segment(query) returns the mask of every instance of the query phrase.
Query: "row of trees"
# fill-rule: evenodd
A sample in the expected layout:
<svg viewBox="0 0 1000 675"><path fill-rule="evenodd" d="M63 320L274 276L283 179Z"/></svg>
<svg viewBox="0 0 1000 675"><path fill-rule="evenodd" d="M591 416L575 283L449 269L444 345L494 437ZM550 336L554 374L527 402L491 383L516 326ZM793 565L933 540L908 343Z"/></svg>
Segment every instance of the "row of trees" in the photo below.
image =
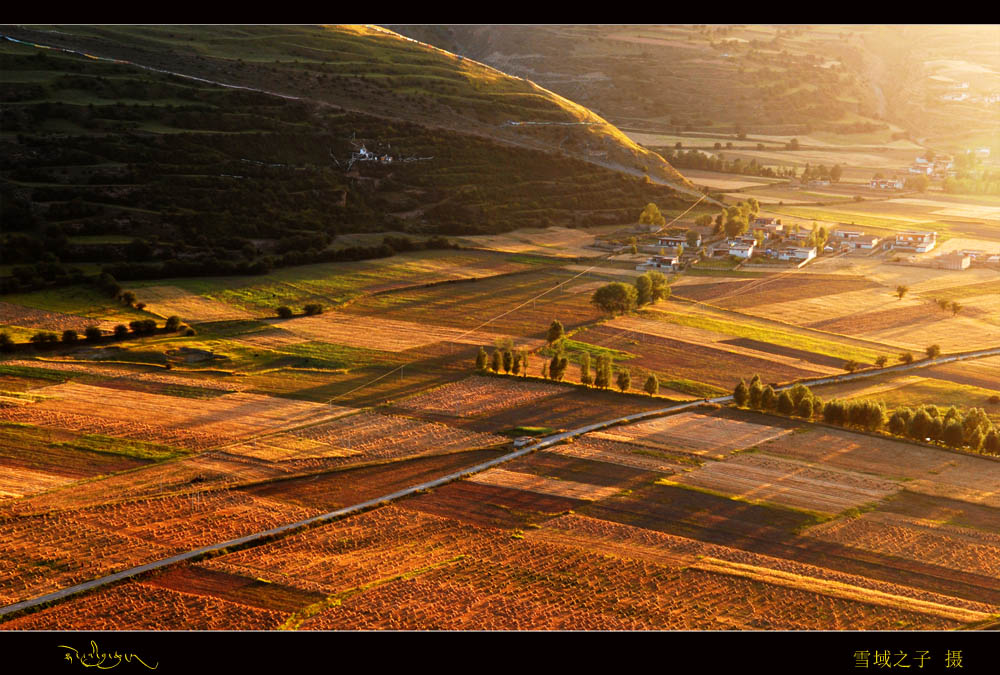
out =
<svg viewBox="0 0 1000 675"><path fill-rule="evenodd" d="M323 310L323 305L316 303L304 304L303 311L306 316L312 316L321 314ZM287 306L280 306L276 309L276 313L279 318L286 319L291 319L294 315L293 310Z"/></svg>
<svg viewBox="0 0 1000 675"><path fill-rule="evenodd" d="M996 455L1000 453L1000 435L983 408L973 408L963 413L953 406L943 413L937 406L928 405L921 408L900 407L890 413L883 402L870 400L834 400L825 403L802 383L778 393L769 385L762 385L759 375L755 375L748 385L742 378L734 391L734 400L738 406L765 411L775 411L784 415L797 416L807 419L820 418L827 423L847 427L854 427L874 432L879 431L913 439L940 443L953 448L964 448Z"/></svg>
<svg viewBox="0 0 1000 675"><path fill-rule="evenodd" d="M670 296L670 290L665 276L657 270L650 270L636 278L634 285L629 285L622 282L613 282L599 288L592 295L591 302L601 311L612 316L629 312L645 305L654 303Z"/></svg>
<svg viewBox="0 0 1000 675"><path fill-rule="evenodd" d="M81 342L94 343L102 339L104 335L101 329L97 326L89 326L84 329L82 337L78 331L71 329L64 330L61 335L55 332L45 331L40 331L31 336L28 341L38 349L51 348L58 344L65 346L71 346ZM157 322L152 319L132 320L128 326L121 324L116 325L112 333L116 339L124 339L130 335L137 336L153 334L157 329ZM16 348L16 344L7 332L0 332L0 352L11 352ZM164 322L163 331L172 332L179 330L182 325L179 316L171 316Z"/></svg>

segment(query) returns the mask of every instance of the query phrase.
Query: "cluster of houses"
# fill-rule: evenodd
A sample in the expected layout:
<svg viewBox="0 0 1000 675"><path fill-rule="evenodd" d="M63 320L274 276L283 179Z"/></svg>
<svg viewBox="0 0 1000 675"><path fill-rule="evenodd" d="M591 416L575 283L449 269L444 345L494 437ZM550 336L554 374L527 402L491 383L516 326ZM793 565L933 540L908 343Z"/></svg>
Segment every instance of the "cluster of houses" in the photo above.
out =
<svg viewBox="0 0 1000 675"><path fill-rule="evenodd" d="M809 243L811 232L806 230L792 231L784 226L779 219L771 217L758 217L751 222L749 229L745 234L709 245L710 256L731 256L745 260L759 255L803 265L823 253ZM903 231L884 237L848 227L842 227L832 231L824 252L874 252L878 250L895 250L916 253L925 253L936 248L938 233L934 231ZM652 256L637 266L637 270L674 270L680 267L682 252L687 248L687 254L692 254L701 246L702 240L700 233L688 241L686 232L662 235L657 239L661 254ZM990 264L1000 264L1000 255L977 250L963 250L934 259L934 265L948 269L967 269L972 261Z"/></svg>
<svg viewBox="0 0 1000 675"><path fill-rule="evenodd" d="M873 178L870 182L869 186L874 189L885 189L902 190L904 187L904 180L894 177L890 179L883 178L877 179Z"/></svg>
<svg viewBox="0 0 1000 675"><path fill-rule="evenodd" d="M954 161L952 157L947 155L939 155L930 160L925 157L917 157L912 165L908 169L909 173L916 174L920 174L937 177L943 177L956 174L954 168Z"/></svg>

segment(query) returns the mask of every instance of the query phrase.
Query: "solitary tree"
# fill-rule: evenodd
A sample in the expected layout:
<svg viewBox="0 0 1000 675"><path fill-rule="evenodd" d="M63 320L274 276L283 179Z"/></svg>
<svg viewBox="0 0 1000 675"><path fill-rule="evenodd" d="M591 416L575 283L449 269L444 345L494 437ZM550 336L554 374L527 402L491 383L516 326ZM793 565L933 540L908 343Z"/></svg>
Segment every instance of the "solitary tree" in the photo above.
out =
<svg viewBox="0 0 1000 675"><path fill-rule="evenodd" d="M100 339L102 335L101 329L97 326L89 326L85 328L85 336L87 341L92 342L96 341Z"/></svg>
<svg viewBox="0 0 1000 675"><path fill-rule="evenodd" d="M510 349L505 349L502 353L502 364L504 372L508 374L510 373L513 366L513 354Z"/></svg>
<svg viewBox="0 0 1000 675"><path fill-rule="evenodd" d="M925 351L928 358L932 359L937 357L941 354L941 350L940 345L934 344L928 347L927 347Z"/></svg>
<svg viewBox="0 0 1000 675"><path fill-rule="evenodd" d="M126 291L121 293L120 299L125 305L130 306L136 301L136 295L131 291Z"/></svg>
<svg viewBox="0 0 1000 675"><path fill-rule="evenodd" d="M180 324L180 320L179 316L173 315L168 317L165 323L165 329L169 332L178 331Z"/></svg>
<svg viewBox="0 0 1000 675"><path fill-rule="evenodd" d="M484 348L481 346L478 353L476 357L476 366L475 366L478 371L482 371L486 369L488 358L487 354Z"/></svg>
<svg viewBox="0 0 1000 675"><path fill-rule="evenodd" d="M940 309L947 311L949 307L949 301L944 298L939 298L935 300Z"/></svg>
<svg viewBox="0 0 1000 675"><path fill-rule="evenodd" d="M848 360L843 364L843 368L849 372L852 373L859 369L861 365L857 361L853 360Z"/></svg>
<svg viewBox="0 0 1000 675"><path fill-rule="evenodd" d="M115 337L120 339L126 337L128 333L128 327L123 324L119 324L114 327L113 332Z"/></svg>
<svg viewBox="0 0 1000 675"><path fill-rule="evenodd" d="M607 388L611 386L612 362L610 355L600 354L597 359L596 370L594 380L594 386L601 388Z"/></svg>
<svg viewBox="0 0 1000 675"><path fill-rule="evenodd" d="M279 306L276 310L278 317L284 319L288 319L292 318L293 314L292 309L286 306Z"/></svg>
<svg viewBox="0 0 1000 675"><path fill-rule="evenodd" d="M962 307L958 302L954 301L950 302L950 307L952 311L953 315L957 315L962 308Z"/></svg>
<svg viewBox="0 0 1000 675"><path fill-rule="evenodd" d="M888 358L884 355L879 355L875 361L875 365L879 368L884 368L887 363Z"/></svg>
<svg viewBox="0 0 1000 675"><path fill-rule="evenodd" d="M830 175L831 181L835 183L839 181L841 177L843 172L842 168L839 164L835 164L830 171Z"/></svg>
<svg viewBox="0 0 1000 675"><path fill-rule="evenodd" d="M651 373L647 378L644 387L645 391L651 396L653 396L657 394L659 390L659 385L658 380L656 376Z"/></svg>
<svg viewBox="0 0 1000 675"><path fill-rule="evenodd" d="M807 397L802 399L797 406L798 415L807 419L811 418L813 414L813 400Z"/></svg>
<svg viewBox="0 0 1000 675"><path fill-rule="evenodd" d="M0 332L0 352L8 352L13 351L14 347L14 342L10 336L7 332Z"/></svg>
<svg viewBox="0 0 1000 675"><path fill-rule="evenodd" d="M908 291L909 287L905 285L898 285L896 288L896 293L899 299L902 299Z"/></svg>
<svg viewBox="0 0 1000 675"><path fill-rule="evenodd" d="M909 364L913 362L914 358L912 354L913 353L905 352L900 354L899 359L903 364Z"/></svg>
<svg viewBox="0 0 1000 675"><path fill-rule="evenodd" d="M492 371L498 374L502 367L502 357L499 351L493 350L491 357L490 366Z"/></svg>
<svg viewBox="0 0 1000 675"><path fill-rule="evenodd" d="M556 320L553 320L550 325L547 334L547 340L550 345L565 336L564 328L560 321Z"/></svg>
<svg viewBox="0 0 1000 675"><path fill-rule="evenodd" d="M597 289L593 295L591 301L597 308L606 313L612 315L626 313L636 308L638 294L635 287L621 282L614 282Z"/></svg>
<svg viewBox="0 0 1000 675"><path fill-rule="evenodd" d="M320 314L323 310L322 305L314 303L303 306L304 311L307 316L312 316Z"/></svg>
<svg viewBox="0 0 1000 675"><path fill-rule="evenodd" d="M786 390L779 395L777 401L777 411L788 416L796 410L790 393Z"/></svg>
<svg viewBox="0 0 1000 675"><path fill-rule="evenodd" d="M697 231L689 229L686 234L686 241L689 247L693 249L699 245L700 239L700 235Z"/></svg>
<svg viewBox="0 0 1000 675"><path fill-rule="evenodd" d="M639 223L642 224L661 226L665 225L665 219L658 208L655 203L648 203L639 216Z"/></svg>
<svg viewBox="0 0 1000 675"><path fill-rule="evenodd" d="M62 337L62 342L66 344L72 344L78 341L79 335L76 330L71 329L63 330Z"/></svg>
<svg viewBox="0 0 1000 675"><path fill-rule="evenodd" d="M512 373L515 377L520 373L521 365L523 357L523 353L520 351L516 351L513 356Z"/></svg>
<svg viewBox="0 0 1000 675"><path fill-rule="evenodd" d="M618 371L617 378L617 384L621 391L624 392L630 388L631 380L630 373L628 369L623 369Z"/></svg>

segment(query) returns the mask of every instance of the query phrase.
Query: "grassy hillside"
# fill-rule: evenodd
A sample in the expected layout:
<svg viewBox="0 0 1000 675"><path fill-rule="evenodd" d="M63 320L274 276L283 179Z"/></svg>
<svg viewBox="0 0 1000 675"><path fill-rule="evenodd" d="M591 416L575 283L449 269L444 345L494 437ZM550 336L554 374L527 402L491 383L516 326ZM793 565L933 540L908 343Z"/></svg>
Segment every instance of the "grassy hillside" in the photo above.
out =
<svg viewBox="0 0 1000 675"><path fill-rule="evenodd" d="M434 234L475 234L549 225L580 227L633 222L647 201L668 208L682 204L669 188L553 150L546 137L559 129L566 147L599 142L626 154L633 151L608 124L512 127L507 120L597 120L590 112L519 80L389 34L359 28L250 27L71 27L57 34L10 29L1 31L43 44L57 37L63 45L104 59L6 41L0 42L0 158L0 188L4 225L0 264L23 288L65 278L72 265L90 274L111 263L118 278L265 271L273 266L384 254L381 249L344 252L337 235L358 232L403 232L418 241ZM347 163L362 145L397 161ZM283 92L284 96L214 84L205 80ZM138 67L137 63L202 78L195 79Z"/></svg>

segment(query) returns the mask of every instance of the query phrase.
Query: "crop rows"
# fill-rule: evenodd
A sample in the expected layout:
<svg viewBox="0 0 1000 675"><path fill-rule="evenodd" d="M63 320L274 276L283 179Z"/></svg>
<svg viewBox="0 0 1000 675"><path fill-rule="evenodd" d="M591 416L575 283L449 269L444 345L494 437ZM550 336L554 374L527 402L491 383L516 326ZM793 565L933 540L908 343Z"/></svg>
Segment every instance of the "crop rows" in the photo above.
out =
<svg viewBox="0 0 1000 675"><path fill-rule="evenodd" d="M100 364L50 360L46 361L12 360L4 362L5 366L43 367L48 370L74 372L119 379L133 379L145 382L154 382L172 385L186 386L232 392L241 391L243 387L240 382L226 381L221 381L217 379L187 377L180 375L168 374L153 372L142 372L124 367Z"/></svg>
<svg viewBox="0 0 1000 675"><path fill-rule="evenodd" d="M455 383L446 385L400 402L395 406L402 409L433 413L459 417L464 417L490 413L510 407L523 405L565 392L564 387L531 381L525 381L514 378L493 378L474 376Z"/></svg>
<svg viewBox="0 0 1000 675"><path fill-rule="evenodd" d="M79 598L70 600L35 613L0 624L0 629L15 630L269 630L276 628L289 613L268 610L211 597L180 592L142 583L131 582ZM149 659L148 666L153 667L159 661L139 653Z"/></svg>
<svg viewBox="0 0 1000 675"><path fill-rule="evenodd" d="M838 513L852 507L880 500L899 489L899 485L893 481L876 479L858 473L827 470L797 462L754 454L744 454L723 461L707 463L697 470L680 476L677 481L682 484L702 487L751 500L761 500L798 508L831 513Z"/></svg>
<svg viewBox="0 0 1000 675"><path fill-rule="evenodd" d="M892 555L992 577L1000 577L1000 535L976 530L922 522L893 514L869 513L859 518L833 521L808 529L806 534L825 540Z"/></svg>
<svg viewBox="0 0 1000 675"><path fill-rule="evenodd" d="M506 443L507 439L501 436L454 428L443 424L421 421L395 415L389 415L369 412L357 414L290 432L293 436L320 442L339 451L347 451L366 459L381 459L433 452L439 452L490 446ZM305 454L305 457L323 455Z"/></svg>
<svg viewBox="0 0 1000 675"><path fill-rule="evenodd" d="M507 336L490 332L472 331L380 317L354 315L328 312L318 316L298 318L284 322L282 328L303 338L354 347L396 352L423 347L439 342L444 342L475 345L491 344ZM514 338L515 344L531 349L539 347L545 342L535 339Z"/></svg>
<svg viewBox="0 0 1000 675"><path fill-rule="evenodd" d="M622 491L617 487L605 487L568 480L556 479L525 473L497 468L493 468L483 472L475 474L467 479L472 482L535 492L542 494L579 500L594 501L608 497Z"/></svg>
<svg viewBox="0 0 1000 675"><path fill-rule="evenodd" d="M27 328L36 328L54 331L60 331L68 329L74 329L82 332L87 326L97 324L95 320L73 315L47 311L5 302L0 302L0 325L19 326Z"/></svg>
<svg viewBox="0 0 1000 675"><path fill-rule="evenodd" d="M663 447L720 457L726 456L733 451L753 446L791 433L789 429L699 413L686 412L617 427L607 432L595 432L594 437L630 442L657 447Z"/></svg>

